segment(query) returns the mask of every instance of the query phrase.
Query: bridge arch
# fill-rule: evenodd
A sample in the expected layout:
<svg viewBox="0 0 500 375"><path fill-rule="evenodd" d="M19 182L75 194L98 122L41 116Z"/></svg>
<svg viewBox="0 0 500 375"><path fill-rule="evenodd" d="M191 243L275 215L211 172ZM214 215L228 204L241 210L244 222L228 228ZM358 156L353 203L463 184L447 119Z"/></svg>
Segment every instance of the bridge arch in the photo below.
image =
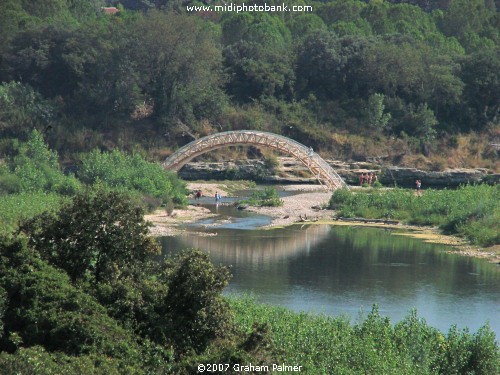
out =
<svg viewBox="0 0 500 375"><path fill-rule="evenodd" d="M250 145L267 147L289 155L293 157L304 164L324 187L328 190L333 190L341 188L349 188L345 182L325 160L315 153L311 153L306 146L289 138L272 133L249 130L242 130L217 133L196 140L182 147L165 160L162 165L166 170L178 171L187 163L194 158L209 151L228 146L237 145Z"/></svg>

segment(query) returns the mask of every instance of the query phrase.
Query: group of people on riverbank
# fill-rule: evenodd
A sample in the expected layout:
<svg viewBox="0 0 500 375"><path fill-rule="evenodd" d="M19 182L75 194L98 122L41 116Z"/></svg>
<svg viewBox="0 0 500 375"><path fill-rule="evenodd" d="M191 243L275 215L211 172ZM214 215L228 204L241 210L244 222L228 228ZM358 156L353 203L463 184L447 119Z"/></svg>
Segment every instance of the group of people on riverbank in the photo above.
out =
<svg viewBox="0 0 500 375"><path fill-rule="evenodd" d="M362 186L366 183L369 187L370 186L378 181L378 177L376 173L370 172L366 172L368 173L361 173L359 179L360 186Z"/></svg>

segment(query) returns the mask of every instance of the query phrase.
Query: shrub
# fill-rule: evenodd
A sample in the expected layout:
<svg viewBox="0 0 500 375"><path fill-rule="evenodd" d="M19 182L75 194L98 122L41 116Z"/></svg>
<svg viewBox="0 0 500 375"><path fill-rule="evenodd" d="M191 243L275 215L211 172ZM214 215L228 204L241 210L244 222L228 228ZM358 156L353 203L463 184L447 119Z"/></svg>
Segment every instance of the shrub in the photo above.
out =
<svg viewBox="0 0 500 375"><path fill-rule="evenodd" d="M172 200L168 200L166 204L165 205L165 210L168 216L171 216L174 210L174 204Z"/></svg>
<svg viewBox="0 0 500 375"><path fill-rule="evenodd" d="M211 263L209 255L199 250L190 250L182 253L174 260L166 261L168 284L169 288L165 298L158 307L159 319L156 329L156 336L160 343L167 337L175 346L180 354L194 349L198 354L205 349L211 341L218 337L222 337L230 331L231 317L227 302L220 295L229 282L230 276L229 270L225 267L216 267Z"/></svg>
<svg viewBox="0 0 500 375"><path fill-rule="evenodd" d="M279 162L278 158L274 155L272 154L265 156L264 163L265 167L267 168L270 173L275 173L276 171L279 166Z"/></svg>
<svg viewBox="0 0 500 375"><path fill-rule="evenodd" d="M5 290L1 286L0 289L0 339L2 338L4 330L4 325L3 321L5 309L7 304L7 294Z"/></svg>
<svg viewBox="0 0 500 375"><path fill-rule="evenodd" d="M40 259L27 245L25 240L17 238L10 240L2 238L0 242L0 253L3 261L0 267L0 286L7 292L7 303L4 316L5 338L0 341L0 351L11 352L19 347L44 346L47 350L63 352L69 355L85 355L93 353L121 359L125 363L140 363L140 350L133 337L116 322L107 315L105 308L98 304L95 300L72 285L66 273L51 266Z"/></svg>
<svg viewBox="0 0 500 375"><path fill-rule="evenodd" d="M267 187L263 190L259 190L252 192L250 198L241 202L241 203L256 206L268 206L277 207L283 205L283 201L280 197L278 192L275 188Z"/></svg>
<svg viewBox="0 0 500 375"><path fill-rule="evenodd" d="M330 199L329 204L329 208L334 209L335 209L340 205L344 204L350 199L352 192L347 189L338 189L333 192L333 193Z"/></svg>
<svg viewBox="0 0 500 375"><path fill-rule="evenodd" d="M59 166L57 153L49 149L45 143L42 134L35 130L33 130L27 142L20 144L17 148L18 154L8 163L10 167L0 167L0 193L2 190L6 193L27 192L56 192L65 195L74 195L80 188L80 183L72 176L65 176L62 172Z"/></svg>
<svg viewBox="0 0 500 375"><path fill-rule="evenodd" d="M488 326L481 327L476 334L470 334L467 330L459 331L453 326L447 336L430 326L413 311L399 323L392 325L389 319L380 315L377 306L364 318L357 322L351 323L343 317L332 317L292 312L282 308L258 304L251 298L232 297L228 300L235 314L236 328L251 332L256 320L267 327L275 346L281 350L274 352L277 363L297 363L302 365L305 373L324 374L358 373L383 374L499 374L500 354L494 334Z"/></svg>
<svg viewBox="0 0 500 375"><path fill-rule="evenodd" d="M6 166L0 164L0 195L4 194L8 194L19 193L21 190L21 182L18 176L10 172Z"/></svg>
<svg viewBox="0 0 500 375"><path fill-rule="evenodd" d="M94 149L91 153L81 155L81 166L78 171L78 177L84 182L88 184L93 184L100 182L111 188L116 188L127 191L132 191L158 198L162 198L165 203L170 198L177 204L183 205L187 204L186 196L187 192L185 185L177 176L170 172L165 171L159 164L146 161L142 156L136 153L129 155L118 150L110 152L102 152Z"/></svg>
<svg viewBox="0 0 500 375"><path fill-rule="evenodd" d="M350 217L360 216L367 218L392 218L400 220L405 220L412 224L425 225L437 225L446 232L466 236L471 242L483 246L487 246L500 243L500 237L498 233L497 224L500 220L500 185L490 186L483 184L463 186L456 190L426 190L422 196L415 196L412 190L401 189L361 191L354 193L347 191L337 190L333 193L329 203L330 208L336 209L341 216Z"/></svg>
<svg viewBox="0 0 500 375"><path fill-rule="evenodd" d="M53 211L58 209L65 198L62 197L54 193L46 193L42 192L30 193L25 192L25 193L5 195L0 198L0 234L7 234L12 232L17 226L20 219L28 219L40 214L45 211Z"/></svg>

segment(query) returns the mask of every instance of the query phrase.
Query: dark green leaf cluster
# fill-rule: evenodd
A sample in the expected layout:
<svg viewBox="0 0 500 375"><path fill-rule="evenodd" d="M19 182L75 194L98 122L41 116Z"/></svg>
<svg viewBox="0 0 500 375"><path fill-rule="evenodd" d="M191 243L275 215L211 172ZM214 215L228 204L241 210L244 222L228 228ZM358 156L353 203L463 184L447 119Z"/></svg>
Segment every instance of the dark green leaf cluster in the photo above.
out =
<svg viewBox="0 0 500 375"><path fill-rule="evenodd" d="M57 267L65 270L73 281L88 279L95 283L116 278L121 273L127 273L129 267L145 261L148 256L159 253L158 245L149 235L149 224L144 221L144 213L141 208L131 205L128 196L122 193L97 189L83 192L78 194L68 203L64 204L57 213L44 213L22 223L19 230L28 234L30 244L38 250L43 258Z"/></svg>
<svg viewBox="0 0 500 375"><path fill-rule="evenodd" d="M148 235L148 224L143 220L143 210L124 194L100 189L81 192L54 213L43 213L23 223L18 234L0 238L0 365L10 373L39 371L61 373L186 373L196 359L205 356L215 361L234 352L247 359L255 361L253 354L262 335L252 340L253 347L238 348L246 342L247 335L235 329L228 304L220 295L230 279L228 268L214 266L206 253L196 250L187 251L174 258L163 262L155 258L159 248L157 242Z"/></svg>
<svg viewBox="0 0 500 375"><path fill-rule="evenodd" d="M244 299L225 299L220 296L230 277L227 268L214 266L206 253L194 249L162 262L147 256L158 246L144 236L146 226L138 209L120 193L97 191L81 193L55 215L42 214L24 225L25 235L0 237L0 366L7 373L164 373L187 374L196 373L198 363L258 364L295 363L303 365L305 373L464 373L489 374L499 372L500 354L493 332L486 325L473 335L452 327L446 336L430 327L414 313L394 326L374 308L367 318L353 325L341 318L327 318L289 312L279 308L261 306Z"/></svg>

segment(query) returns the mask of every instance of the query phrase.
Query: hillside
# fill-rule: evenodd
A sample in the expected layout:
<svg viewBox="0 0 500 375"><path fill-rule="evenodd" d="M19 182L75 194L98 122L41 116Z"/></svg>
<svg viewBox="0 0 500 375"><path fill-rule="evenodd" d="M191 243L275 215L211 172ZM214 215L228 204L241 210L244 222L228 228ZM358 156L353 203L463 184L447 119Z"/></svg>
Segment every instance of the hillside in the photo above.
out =
<svg viewBox="0 0 500 375"><path fill-rule="evenodd" d="M285 135L313 147L325 156L345 160L363 160L369 157L382 157L389 163L438 170L448 167L483 167L498 171L499 105L498 13L493 0L399 1L292 1L288 6L307 5L311 11L293 12L223 12L214 10L217 3L131 0L120 2L47 0L34 3L5 0L0 7L0 158L13 155L13 139L26 140L33 127L43 132L51 147L59 152L65 163L72 163L77 153L94 149L144 149L152 159L161 159L171 151L197 137L224 130L257 129ZM103 12L101 6L116 6L118 11Z"/></svg>

